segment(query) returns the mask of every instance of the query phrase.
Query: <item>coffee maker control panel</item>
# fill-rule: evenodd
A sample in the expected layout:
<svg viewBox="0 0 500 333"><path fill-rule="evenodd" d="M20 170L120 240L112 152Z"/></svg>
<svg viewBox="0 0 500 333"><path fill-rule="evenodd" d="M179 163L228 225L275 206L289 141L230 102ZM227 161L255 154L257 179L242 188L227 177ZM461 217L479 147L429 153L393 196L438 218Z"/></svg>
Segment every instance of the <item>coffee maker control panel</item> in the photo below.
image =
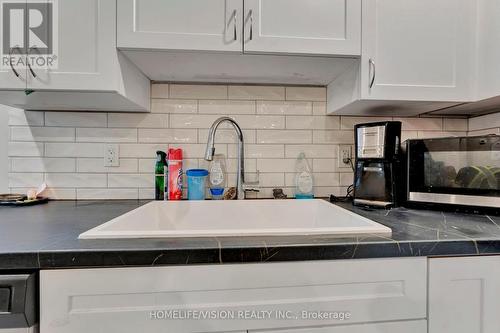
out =
<svg viewBox="0 0 500 333"><path fill-rule="evenodd" d="M357 154L358 158L384 158L385 142L386 126L374 126L370 127L357 127Z"/></svg>

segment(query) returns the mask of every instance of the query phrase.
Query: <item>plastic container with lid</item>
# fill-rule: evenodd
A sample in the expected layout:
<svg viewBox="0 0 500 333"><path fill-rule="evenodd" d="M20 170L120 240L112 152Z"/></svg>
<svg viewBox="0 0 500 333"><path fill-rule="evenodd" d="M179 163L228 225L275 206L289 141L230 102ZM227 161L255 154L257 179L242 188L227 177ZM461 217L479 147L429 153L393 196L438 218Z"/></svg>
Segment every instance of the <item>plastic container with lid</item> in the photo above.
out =
<svg viewBox="0 0 500 333"><path fill-rule="evenodd" d="M206 179L209 173L206 169L190 169L186 171L187 181L187 192L188 200L204 200L205 198L206 183Z"/></svg>

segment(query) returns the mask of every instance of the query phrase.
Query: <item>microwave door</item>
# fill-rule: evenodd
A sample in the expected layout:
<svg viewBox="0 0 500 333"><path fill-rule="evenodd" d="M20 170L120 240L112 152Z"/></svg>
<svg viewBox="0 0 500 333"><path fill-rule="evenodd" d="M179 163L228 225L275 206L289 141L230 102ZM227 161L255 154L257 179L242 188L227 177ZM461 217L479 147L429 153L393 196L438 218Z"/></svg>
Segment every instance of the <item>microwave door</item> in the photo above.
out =
<svg viewBox="0 0 500 333"><path fill-rule="evenodd" d="M482 206L491 206L500 207L500 142L498 137L472 137L468 138L456 138L415 140L412 145L410 141L408 167L408 196L410 201L420 201Z"/></svg>

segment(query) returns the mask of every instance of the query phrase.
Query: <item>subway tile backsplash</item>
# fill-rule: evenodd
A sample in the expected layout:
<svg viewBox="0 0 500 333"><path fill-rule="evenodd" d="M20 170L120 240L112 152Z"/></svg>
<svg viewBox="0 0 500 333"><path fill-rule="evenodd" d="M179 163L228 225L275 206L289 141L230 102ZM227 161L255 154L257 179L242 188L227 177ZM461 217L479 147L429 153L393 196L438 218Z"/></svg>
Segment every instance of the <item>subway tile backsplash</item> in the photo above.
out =
<svg viewBox="0 0 500 333"><path fill-rule="evenodd" d="M271 197L273 187L282 187L289 196L293 193L295 160L300 152L305 153L313 170L316 196L343 195L353 178L351 169L339 167L337 159L339 144L354 144L353 126L358 123L394 119L390 117L343 117L326 115L326 93L325 88L269 86L152 84L152 112L148 114L79 112L50 112L12 111L10 115L10 138L9 147L10 169L9 185L12 192L24 191L45 181L50 187L48 193L51 197L61 199L152 199L154 195L153 184L153 170L156 150L166 150L170 147L184 148L184 168L208 167L203 158L209 127L215 119L223 115L233 117L243 129L245 138L246 169L250 181L260 172L260 197ZM466 135L468 128L467 119L437 118L393 118L403 121L403 138L451 135ZM227 167L231 186L236 180L237 148L236 137L231 127L221 126L216 138L216 151L227 156ZM120 163L119 167L105 167L103 157L106 143L119 144ZM478 132L491 123L491 118L472 120L473 129Z"/></svg>
<svg viewBox="0 0 500 333"><path fill-rule="evenodd" d="M469 127L469 135L478 135L495 134L500 135L500 112L490 114L478 117L470 118L468 123Z"/></svg>

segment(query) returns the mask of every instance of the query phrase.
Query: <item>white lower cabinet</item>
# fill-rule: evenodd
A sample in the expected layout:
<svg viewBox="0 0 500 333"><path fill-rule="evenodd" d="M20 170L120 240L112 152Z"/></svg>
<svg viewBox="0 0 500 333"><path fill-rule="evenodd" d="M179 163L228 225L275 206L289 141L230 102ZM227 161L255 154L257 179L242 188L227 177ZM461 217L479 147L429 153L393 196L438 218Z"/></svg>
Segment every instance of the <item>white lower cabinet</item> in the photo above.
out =
<svg viewBox="0 0 500 333"><path fill-rule="evenodd" d="M500 333L500 256L486 256L480 257L438 258L429 260L429 333Z"/></svg>
<svg viewBox="0 0 500 333"><path fill-rule="evenodd" d="M368 259L274 263L152 267L52 270L45 270L40 273L41 307L40 333L107 333L222 332L269 331L277 330L319 333L425 332L427 311L426 296L427 292L427 258L395 258L391 259Z"/></svg>

